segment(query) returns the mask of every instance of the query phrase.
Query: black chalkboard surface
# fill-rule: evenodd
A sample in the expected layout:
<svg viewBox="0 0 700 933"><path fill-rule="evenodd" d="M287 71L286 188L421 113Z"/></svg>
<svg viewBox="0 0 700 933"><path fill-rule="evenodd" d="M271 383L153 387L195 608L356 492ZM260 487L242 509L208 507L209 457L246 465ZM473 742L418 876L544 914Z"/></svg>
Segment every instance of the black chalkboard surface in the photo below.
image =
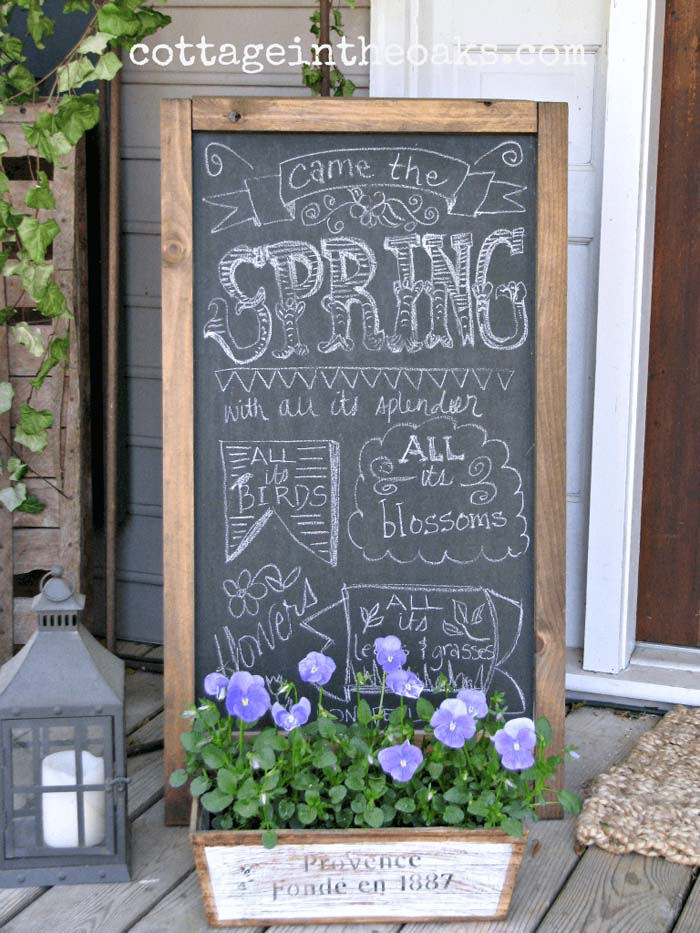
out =
<svg viewBox="0 0 700 933"><path fill-rule="evenodd" d="M163 102L162 137L166 773L181 763L179 712L198 695L207 672L245 670L263 674L273 695L311 649L330 654L338 666L325 691L325 706L343 720L353 716L355 677L365 675L364 696L376 707L381 687L372 649L376 637L395 633L408 651L408 666L424 681L428 696L442 683L505 692L510 715L547 715L558 747L563 744L565 525L566 200L566 105L511 101L355 101L198 98ZM168 788L165 810L171 823L186 819L186 796Z"/></svg>
<svg viewBox="0 0 700 933"><path fill-rule="evenodd" d="M325 692L329 709L341 716L354 706L355 673L369 675L365 694L378 700L381 679L371 651L377 635L397 634L409 653L408 663L430 690L443 674L452 686L505 691L512 714L530 713L533 699L533 483L536 149L534 136L350 134L199 133L193 147L194 250L196 683L209 671L245 669L264 674L272 691L281 680L296 678L298 661L311 649L331 653L338 666Z"/></svg>

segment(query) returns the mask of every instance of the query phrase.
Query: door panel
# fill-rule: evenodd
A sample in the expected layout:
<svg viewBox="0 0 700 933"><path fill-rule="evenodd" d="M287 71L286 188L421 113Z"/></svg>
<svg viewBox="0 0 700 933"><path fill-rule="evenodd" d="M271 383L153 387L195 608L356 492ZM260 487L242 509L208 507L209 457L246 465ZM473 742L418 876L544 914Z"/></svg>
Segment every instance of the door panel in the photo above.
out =
<svg viewBox="0 0 700 933"><path fill-rule="evenodd" d="M698 38L700 34L700 5L694 0L669 0L666 9L652 299L638 601L637 636L639 640L700 647L700 374L697 366L700 347L700 115Z"/></svg>

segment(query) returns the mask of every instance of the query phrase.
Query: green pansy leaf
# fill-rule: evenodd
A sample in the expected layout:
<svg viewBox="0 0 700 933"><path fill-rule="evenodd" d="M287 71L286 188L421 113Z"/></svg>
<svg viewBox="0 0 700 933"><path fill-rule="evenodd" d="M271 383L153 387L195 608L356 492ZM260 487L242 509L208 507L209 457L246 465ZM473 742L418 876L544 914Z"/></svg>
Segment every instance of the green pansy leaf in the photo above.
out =
<svg viewBox="0 0 700 933"><path fill-rule="evenodd" d="M414 800L410 798L405 797L398 799L394 805L397 810L404 813L412 813L416 810L416 805Z"/></svg>
<svg viewBox="0 0 700 933"><path fill-rule="evenodd" d="M469 800L469 794L464 790L457 787L453 787L444 792L444 798L448 803L459 804L466 804Z"/></svg>
<svg viewBox="0 0 700 933"><path fill-rule="evenodd" d="M234 796L236 793L239 781L238 777L231 771L225 768L221 768L217 774L217 787L223 792Z"/></svg>
<svg viewBox="0 0 700 933"><path fill-rule="evenodd" d="M384 822L384 815L383 810L375 806L365 809L364 817L369 826L373 828L380 828Z"/></svg>
<svg viewBox="0 0 700 933"><path fill-rule="evenodd" d="M47 250L60 230L55 220L51 219L43 222L31 217L24 217L18 228L18 233L22 246L33 261L39 263L43 261Z"/></svg>
<svg viewBox="0 0 700 933"><path fill-rule="evenodd" d="M343 801L347 795L347 788L343 785L338 785L330 788L329 793L329 798L335 805Z"/></svg>
<svg viewBox="0 0 700 933"><path fill-rule="evenodd" d="M561 790L557 792L557 799L566 813L574 815L578 814L581 809L581 802L579 797L575 794L567 790Z"/></svg>
<svg viewBox="0 0 700 933"><path fill-rule="evenodd" d="M7 382L0 382L0 416L11 409L13 397L14 397L14 390L11 384Z"/></svg>
<svg viewBox="0 0 700 933"><path fill-rule="evenodd" d="M200 798L203 807L210 813L218 813L227 808L232 803L233 799L230 795L224 794L217 789L213 789Z"/></svg>
<svg viewBox="0 0 700 933"><path fill-rule="evenodd" d="M206 745L201 750L201 757L207 767L213 769L219 769L226 765L227 761L227 754L220 748L213 745Z"/></svg>
<svg viewBox="0 0 700 933"><path fill-rule="evenodd" d="M188 779L188 772L184 769L177 769L170 774L169 783L171 787L179 787L184 786Z"/></svg>
<svg viewBox="0 0 700 933"><path fill-rule="evenodd" d="M362 699L361 698L357 706L357 718L360 723L364 725L368 724L372 717L372 712L370 707L366 700Z"/></svg>
<svg viewBox="0 0 700 933"><path fill-rule="evenodd" d="M294 814L296 807L293 801L292 801L287 798L282 798L278 804L278 811L281 821L287 822Z"/></svg>
<svg viewBox="0 0 700 933"><path fill-rule="evenodd" d="M41 357L44 353L45 348L43 343L41 331L37 328L33 328L24 321L12 326L11 330L16 343L24 347L32 356Z"/></svg>
<svg viewBox="0 0 700 933"><path fill-rule="evenodd" d="M465 816L464 812L460 807L453 805L448 805L442 813L442 817L445 822L450 825L457 825L463 823Z"/></svg>
<svg viewBox="0 0 700 933"><path fill-rule="evenodd" d="M274 848L277 844L278 839L277 834L274 830L266 830L262 835L261 839L262 845L266 848L270 849Z"/></svg>
<svg viewBox="0 0 700 933"><path fill-rule="evenodd" d="M259 800L237 800L234 806L234 810L238 815L244 819L249 819L256 816L259 811L260 805Z"/></svg>
<svg viewBox="0 0 700 933"><path fill-rule="evenodd" d="M546 745L552 744L552 730L549 721L544 717L539 717L536 722L536 730L538 734L544 741Z"/></svg>
<svg viewBox="0 0 700 933"><path fill-rule="evenodd" d="M523 834L523 826L521 821L507 817L502 820L501 825L503 831L514 837L521 838Z"/></svg>
<svg viewBox="0 0 700 933"><path fill-rule="evenodd" d="M425 698L421 697L417 700L416 707L416 711L418 716L422 721L429 722L435 711L433 704Z"/></svg>
<svg viewBox="0 0 700 933"><path fill-rule="evenodd" d="M300 803L297 807L297 816L300 822L304 825L309 825L316 821L317 815L316 810L304 803Z"/></svg>
<svg viewBox="0 0 700 933"><path fill-rule="evenodd" d="M26 487L24 483L17 483L17 484L0 489L0 503L10 512L15 512L26 498Z"/></svg>
<svg viewBox="0 0 700 933"><path fill-rule="evenodd" d="M190 792L193 797L199 797L211 788L211 782L206 776L200 775L194 778L190 786Z"/></svg>
<svg viewBox="0 0 700 933"><path fill-rule="evenodd" d="M122 63L114 52L109 51L102 56L95 65L94 70L94 79L101 80L111 81L117 73L122 67Z"/></svg>

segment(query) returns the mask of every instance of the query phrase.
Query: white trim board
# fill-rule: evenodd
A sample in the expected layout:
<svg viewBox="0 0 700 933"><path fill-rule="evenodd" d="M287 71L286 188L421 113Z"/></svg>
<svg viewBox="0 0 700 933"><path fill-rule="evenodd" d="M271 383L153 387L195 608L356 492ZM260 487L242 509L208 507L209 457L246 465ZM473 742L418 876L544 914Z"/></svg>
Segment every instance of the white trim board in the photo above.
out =
<svg viewBox="0 0 700 933"><path fill-rule="evenodd" d="M584 653L584 669L615 674L627 668L635 642L644 445L655 204L665 0L639 0L633 3L612 3L610 15L602 221L601 229L595 386Z"/></svg>
<svg viewBox="0 0 700 933"><path fill-rule="evenodd" d="M608 674L588 671L583 668L581 649L568 647L566 661L566 692L568 698L578 700L591 700L616 702L629 705L665 708L678 704L689 706L700 706L700 665L697 661L692 669L687 655L688 649L638 644L634 650L630 664L626 670L615 674Z"/></svg>

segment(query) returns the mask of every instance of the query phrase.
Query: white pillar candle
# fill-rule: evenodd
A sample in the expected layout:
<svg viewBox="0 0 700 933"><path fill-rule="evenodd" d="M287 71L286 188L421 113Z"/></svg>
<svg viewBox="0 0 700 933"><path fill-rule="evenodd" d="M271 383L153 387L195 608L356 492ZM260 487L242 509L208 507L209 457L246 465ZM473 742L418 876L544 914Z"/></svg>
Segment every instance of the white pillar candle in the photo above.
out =
<svg viewBox="0 0 700 933"><path fill-rule="evenodd" d="M75 847L79 846L78 825L78 794L68 792L42 793L42 813L44 842L46 846L60 848ZM84 831L84 846L96 846L103 842L105 834L105 791L89 791L83 793ZM75 750L65 750L48 755L42 761L42 786L75 786L77 782ZM82 755L82 784L104 784L104 759L83 750Z"/></svg>

